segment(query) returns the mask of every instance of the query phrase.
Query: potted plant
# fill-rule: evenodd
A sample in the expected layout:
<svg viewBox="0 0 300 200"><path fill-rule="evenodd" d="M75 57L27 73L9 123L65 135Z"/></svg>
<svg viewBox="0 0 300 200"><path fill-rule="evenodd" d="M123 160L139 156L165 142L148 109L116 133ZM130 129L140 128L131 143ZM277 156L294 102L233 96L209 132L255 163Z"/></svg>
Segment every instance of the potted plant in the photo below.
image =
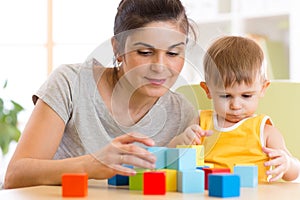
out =
<svg viewBox="0 0 300 200"><path fill-rule="evenodd" d="M7 101L0 96L0 145L2 152L3 156L4 155L8 152L11 141L18 141L18 140L20 136L20 131L18 127L18 113L25 109L22 106L16 102L12 100L7 100ZM5 81L3 88L4 89L5 89L7 85L7 81Z"/></svg>

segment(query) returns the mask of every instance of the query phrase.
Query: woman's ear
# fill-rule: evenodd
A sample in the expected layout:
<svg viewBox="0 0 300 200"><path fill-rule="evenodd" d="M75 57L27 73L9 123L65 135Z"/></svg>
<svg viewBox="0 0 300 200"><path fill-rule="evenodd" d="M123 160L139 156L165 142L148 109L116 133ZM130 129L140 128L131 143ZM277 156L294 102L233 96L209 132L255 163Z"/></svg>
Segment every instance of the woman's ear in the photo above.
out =
<svg viewBox="0 0 300 200"><path fill-rule="evenodd" d="M200 82L200 85L201 87L205 92L207 96L207 98L211 99L211 95L208 87L206 83L207 82Z"/></svg>
<svg viewBox="0 0 300 200"><path fill-rule="evenodd" d="M118 49L118 42L115 37L112 37L111 39L112 49L113 47L113 52L115 56L118 55L119 50Z"/></svg>
<svg viewBox="0 0 300 200"><path fill-rule="evenodd" d="M269 86L271 83L269 80L267 80L263 83L261 93L260 92L260 97L264 97L266 90Z"/></svg>
<svg viewBox="0 0 300 200"><path fill-rule="evenodd" d="M121 55L120 54L119 42L117 41L115 37L113 37L111 38L111 42L113 49L113 51L116 61L120 63L123 60Z"/></svg>

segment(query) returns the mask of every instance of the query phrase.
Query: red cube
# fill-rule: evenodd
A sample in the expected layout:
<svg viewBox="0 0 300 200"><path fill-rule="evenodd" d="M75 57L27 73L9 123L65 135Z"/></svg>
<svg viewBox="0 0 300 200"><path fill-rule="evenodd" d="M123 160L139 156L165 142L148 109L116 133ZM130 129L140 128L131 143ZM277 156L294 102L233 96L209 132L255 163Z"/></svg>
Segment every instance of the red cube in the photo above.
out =
<svg viewBox="0 0 300 200"><path fill-rule="evenodd" d="M87 196L88 188L88 175L85 173L80 173L76 174L63 174L62 177L62 196L65 197L83 197Z"/></svg>
<svg viewBox="0 0 300 200"><path fill-rule="evenodd" d="M166 192L166 173L163 171L147 171L149 172L144 172L144 188L143 186L144 195L164 195Z"/></svg>

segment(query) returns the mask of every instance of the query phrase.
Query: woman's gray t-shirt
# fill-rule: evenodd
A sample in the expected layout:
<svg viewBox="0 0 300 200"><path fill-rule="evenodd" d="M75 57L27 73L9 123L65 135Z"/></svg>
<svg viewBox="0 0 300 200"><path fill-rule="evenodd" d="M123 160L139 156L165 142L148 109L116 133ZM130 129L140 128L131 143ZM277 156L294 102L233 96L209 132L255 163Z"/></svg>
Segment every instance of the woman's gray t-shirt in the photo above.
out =
<svg viewBox="0 0 300 200"><path fill-rule="evenodd" d="M193 107L182 95L169 91L165 95L161 97L151 109L141 120L131 127L124 127L116 122L108 110L98 91L94 75L92 62L83 64L63 65L54 70L46 81L33 96L34 104L39 97L54 110L59 115L66 125L62 140L56 153L53 159L59 159L78 156L91 153L95 153L109 143L115 137L131 132L139 132L152 138L155 142L155 146L166 146L173 137L183 132L195 116L197 112Z"/></svg>

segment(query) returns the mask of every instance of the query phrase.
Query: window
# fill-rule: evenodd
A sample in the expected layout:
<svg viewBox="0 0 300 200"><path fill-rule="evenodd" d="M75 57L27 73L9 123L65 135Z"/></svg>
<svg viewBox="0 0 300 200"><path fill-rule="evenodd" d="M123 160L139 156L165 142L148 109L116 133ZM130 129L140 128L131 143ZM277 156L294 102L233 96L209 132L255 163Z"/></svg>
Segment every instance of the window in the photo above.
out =
<svg viewBox="0 0 300 200"><path fill-rule="evenodd" d="M40 86L45 80L50 72L60 64L82 62L91 54L96 47L102 43L107 43L113 33L114 16L116 12L119 0L112 0L104 2L97 0L0 0L0 72L0 95L19 102L26 110L20 116L21 128L24 126L33 108L33 104L31 100L31 96ZM5 80L9 81L6 89L2 90L2 86Z"/></svg>

